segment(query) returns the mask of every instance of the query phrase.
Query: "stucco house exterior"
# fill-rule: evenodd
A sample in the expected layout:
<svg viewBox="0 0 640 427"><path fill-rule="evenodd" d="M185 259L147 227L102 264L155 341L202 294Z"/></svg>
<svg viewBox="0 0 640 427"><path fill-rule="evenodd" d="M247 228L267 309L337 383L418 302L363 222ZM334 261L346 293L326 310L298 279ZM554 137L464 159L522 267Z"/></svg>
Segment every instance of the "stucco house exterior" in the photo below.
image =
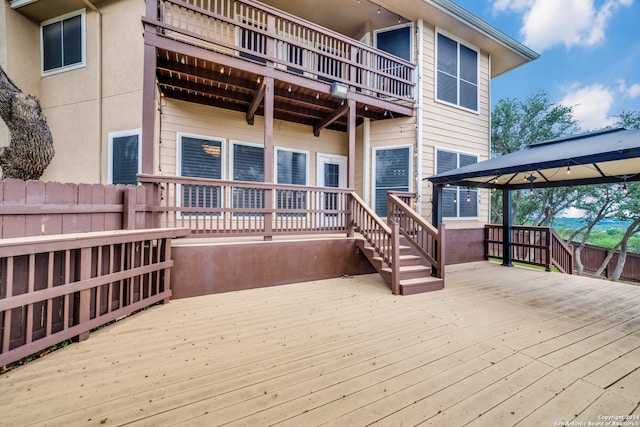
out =
<svg viewBox="0 0 640 427"><path fill-rule="evenodd" d="M66 182L131 183L139 173L352 188L383 217L386 190L416 192L415 210L430 219L431 190L423 177L489 158L491 79L537 58L537 54L448 0L351 0L305 1L267 0L263 2L231 0L6 0L0 9L0 63L19 87L39 97L55 140L56 156L42 179ZM447 187L442 211L448 228L477 228L488 221L488 192ZM4 126L0 145L9 143Z"/></svg>

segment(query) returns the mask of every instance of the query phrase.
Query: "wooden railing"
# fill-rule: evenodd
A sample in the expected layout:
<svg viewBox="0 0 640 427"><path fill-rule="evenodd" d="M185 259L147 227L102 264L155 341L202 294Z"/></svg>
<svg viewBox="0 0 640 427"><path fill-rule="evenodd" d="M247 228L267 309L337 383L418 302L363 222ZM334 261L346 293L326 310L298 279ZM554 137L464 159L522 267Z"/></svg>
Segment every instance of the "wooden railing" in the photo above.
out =
<svg viewBox="0 0 640 427"><path fill-rule="evenodd" d="M244 59L277 67L291 72L327 82L337 82L345 84L359 91L375 96L414 102L414 64L340 34L258 2L235 0L158 0L157 16L147 16L144 20L146 25L157 27L162 36L233 56L240 56Z"/></svg>
<svg viewBox="0 0 640 427"><path fill-rule="evenodd" d="M573 274L574 258L574 252L573 247L565 243L565 241L557 234L553 228L550 229L551 237L551 262L553 266L557 268L560 272L568 274Z"/></svg>
<svg viewBox="0 0 640 427"><path fill-rule="evenodd" d="M115 231L0 239L0 367L71 338L86 339L92 329L155 303L167 300L171 295L169 270L172 266L171 253L171 239L186 234L186 230L166 229L152 229L139 231Z"/></svg>
<svg viewBox="0 0 640 427"><path fill-rule="evenodd" d="M445 229L443 223L436 228L419 215L406 203L399 198L397 194L389 193L387 199L387 220L391 222L399 224L399 232L432 267L434 276L440 278L444 278L444 253Z"/></svg>
<svg viewBox="0 0 640 427"><path fill-rule="evenodd" d="M573 271L573 251L555 233L550 227L544 227L513 226L511 238L511 255L513 261L543 267L548 271L552 270L555 265L561 272L569 273ZM485 225L485 258L503 259L503 232L502 225Z"/></svg>
<svg viewBox="0 0 640 427"><path fill-rule="evenodd" d="M354 192L350 194L352 202L352 215L354 231L360 233L373 249L382 259L386 263L391 266L393 258L393 250L394 242L392 238L392 229Z"/></svg>
<svg viewBox="0 0 640 427"><path fill-rule="evenodd" d="M155 225L165 227L184 227L189 229L193 237L223 235L265 236L322 233L348 233L351 213L348 201L350 190L326 187L314 187L180 177L145 175L138 175L138 179L143 185L151 187L155 202L147 206L147 210L157 214Z"/></svg>

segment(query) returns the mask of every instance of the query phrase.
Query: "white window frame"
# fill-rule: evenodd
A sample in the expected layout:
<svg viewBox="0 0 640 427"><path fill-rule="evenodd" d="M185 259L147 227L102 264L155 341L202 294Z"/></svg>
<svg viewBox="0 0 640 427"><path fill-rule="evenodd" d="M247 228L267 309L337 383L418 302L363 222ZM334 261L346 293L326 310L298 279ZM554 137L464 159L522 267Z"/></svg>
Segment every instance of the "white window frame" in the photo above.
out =
<svg viewBox="0 0 640 427"><path fill-rule="evenodd" d="M80 68L86 67L86 9L83 8L55 18L45 21L40 24L40 44L41 74L42 77L48 76ZM81 52L82 58L81 62L45 71L44 68L44 45L43 28L48 25L74 17L80 15L81 17Z"/></svg>
<svg viewBox="0 0 640 427"><path fill-rule="evenodd" d="M480 50L475 46L443 30L437 28L435 29L434 50L435 54L434 61L435 64L434 77L435 84L434 89L434 101L440 103L461 109L478 115L480 111L480 58L481 60ZM457 63L458 65L456 78L457 88L457 103L452 103L438 98L438 35L442 35L450 39L458 44L457 55ZM460 105L460 48L459 50L460 44L471 50L475 51L477 55L476 68L476 77L477 81L476 86L476 110Z"/></svg>
<svg viewBox="0 0 640 427"><path fill-rule="evenodd" d="M413 181L411 178L413 175L414 162L412 161L413 157L413 150L414 146L411 144L403 144L401 145L384 146L376 147L372 148L372 152L371 173L372 171L371 182L372 194L370 207L371 205L375 212L377 188L376 183L377 171L376 158L376 152L379 150L385 150L405 148L409 148L409 159L408 182L409 180L408 191L413 193ZM386 214L385 216L381 216L381 218L386 218Z"/></svg>
<svg viewBox="0 0 640 427"><path fill-rule="evenodd" d="M142 129L140 128L134 129L121 131L109 132L108 135L108 177L107 179L109 184L113 184L113 146L115 137L116 138L136 135L138 138L138 172L136 173L141 173L142 157Z"/></svg>
<svg viewBox="0 0 640 427"><path fill-rule="evenodd" d="M415 55L415 44L413 36L415 33L413 22L408 22L395 25L374 30L373 41L373 47L377 48L377 38L378 34L395 30L401 28L405 27L409 27L409 31L410 37L409 36L410 46L409 45L410 53L410 58L408 61L413 63ZM407 60L402 58L400 59Z"/></svg>
<svg viewBox="0 0 640 427"><path fill-rule="evenodd" d="M460 205L461 195L466 194L467 188L470 187L459 186L455 186L457 191L456 194L456 217L443 217L443 219L449 220L462 221L471 220L471 221L479 219L480 207L480 193L479 188L470 188L469 191L476 191L476 211L478 215L471 217L464 217L460 216ZM460 168L460 155L473 156L476 158L476 163L480 162L480 156L476 153L455 150L447 148L435 147L434 160L435 158L434 171L437 175L438 153L441 151L452 153L457 155L457 164L456 168Z"/></svg>
<svg viewBox="0 0 640 427"><path fill-rule="evenodd" d="M301 185L309 186L309 174L310 164L309 166L310 152L308 151L295 149L284 147L275 147L274 154L274 177L277 185L281 183L277 182L278 172L278 151L286 151L295 153L304 154L306 159L305 182L306 183ZM287 185L300 185L298 184L284 184Z"/></svg>

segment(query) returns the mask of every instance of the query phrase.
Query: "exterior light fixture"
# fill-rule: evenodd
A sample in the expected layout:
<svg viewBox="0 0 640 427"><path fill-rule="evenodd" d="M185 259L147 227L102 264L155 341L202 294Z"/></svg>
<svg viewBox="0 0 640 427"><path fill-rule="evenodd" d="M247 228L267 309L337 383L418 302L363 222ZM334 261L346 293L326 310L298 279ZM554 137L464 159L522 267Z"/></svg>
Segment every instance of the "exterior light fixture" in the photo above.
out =
<svg viewBox="0 0 640 427"><path fill-rule="evenodd" d="M377 13L380 14L381 12L381 8L379 4L378 7Z"/></svg>
<svg viewBox="0 0 640 427"><path fill-rule="evenodd" d="M622 192L622 194L626 196L628 194L628 190L626 185L626 181L623 185Z"/></svg>
<svg viewBox="0 0 640 427"><path fill-rule="evenodd" d="M468 188L467 193L466 200L467 202L471 202L470 191Z"/></svg>
<svg viewBox="0 0 640 427"><path fill-rule="evenodd" d="M343 99L347 97L347 95L349 88L348 86L337 82L333 82L331 86L331 95L335 97L341 98Z"/></svg>
<svg viewBox="0 0 640 427"><path fill-rule="evenodd" d="M571 174L571 171L570 166L567 166L567 170L566 171L567 175Z"/></svg>
<svg viewBox="0 0 640 427"><path fill-rule="evenodd" d="M290 94L292 92L292 88L290 84L287 89L287 90Z"/></svg>

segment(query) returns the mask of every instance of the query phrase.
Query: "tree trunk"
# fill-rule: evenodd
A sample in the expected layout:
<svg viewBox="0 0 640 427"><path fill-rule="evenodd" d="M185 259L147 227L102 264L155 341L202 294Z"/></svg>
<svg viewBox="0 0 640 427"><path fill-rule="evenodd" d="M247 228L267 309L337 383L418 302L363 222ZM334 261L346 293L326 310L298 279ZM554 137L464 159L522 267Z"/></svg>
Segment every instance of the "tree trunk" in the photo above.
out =
<svg viewBox="0 0 640 427"><path fill-rule="evenodd" d="M613 274L612 272L611 281L618 281L622 274L626 260L628 252L628 244L629 240L633 235L639 231L638 227L640 224L640 219L636 219L628 228L626 232L621 241L621 249Z"/></svg>
<svg viewBox="0 0 640 427"><path fill-rule="evenodd" d="M25 180L40 178L54 156L52 136L41 109L40 103L36 97L24 94L9 78L0 66L0 115L6 124L10 132L10 146L0 147L0 168L2 168L2 178L13 178Z"/></svg>

